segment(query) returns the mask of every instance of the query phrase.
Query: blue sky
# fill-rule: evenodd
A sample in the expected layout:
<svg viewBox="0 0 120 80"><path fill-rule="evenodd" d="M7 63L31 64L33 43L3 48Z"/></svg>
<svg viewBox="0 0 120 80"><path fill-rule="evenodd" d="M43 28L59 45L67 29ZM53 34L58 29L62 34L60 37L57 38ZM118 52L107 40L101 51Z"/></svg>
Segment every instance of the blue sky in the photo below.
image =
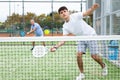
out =
<svg viewBox="0 0 120 80"><path fill-rule="evenodd" d="M25 2L24 5L24 11L25 9L24 13L26 14L26 12L32 12L36 14L37 15L39 15L43 13L47 14L51 12L52 12L51 3L47 2L46 3L44 2L45 3L41 2L43 3L33 2ZM0 22L4 22L6 19L8 15L9 17L9 8L11 13L10 14L14 13L12 12L19 13L21 16L22 14L22 3L20 2L11 2L10 5L10 9L9 6L9 2L0 2L0 13L1 19L0 17ZM76 3L67 3L69 2L65 3L59 3L55 2L57 3L53 3L53 11L57 11L60 6L67 6L69 10L73 10L80 11L81 7L80 9L80 2ZM80 0L53 0L56 1L82 1ZM86 8L85 4L84 3L82 8L83 10L84 12ZM52 1L50 0L35 0L38 1ZM13 1L23 1L21 0L10 0ZM8 0L0 0L1 1L10 1ZM34 1L32 0L23 0L26 1Z"/></svg>

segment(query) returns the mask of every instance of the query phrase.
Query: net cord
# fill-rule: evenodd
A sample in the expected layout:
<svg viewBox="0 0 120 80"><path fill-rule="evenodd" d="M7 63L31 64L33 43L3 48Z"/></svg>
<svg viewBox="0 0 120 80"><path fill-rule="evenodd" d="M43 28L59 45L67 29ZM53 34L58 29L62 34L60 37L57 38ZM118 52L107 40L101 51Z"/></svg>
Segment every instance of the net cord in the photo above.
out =
<svg viewBox="0 0 120 80"><path fill-rule="evenodd" d="M81 41L88 40L86 41L95 40L120 40L120 35L111 35L109 36L60 36L50 37L52 36L48 37L0 37L0 42L25 42L38 41Z"/></svg>

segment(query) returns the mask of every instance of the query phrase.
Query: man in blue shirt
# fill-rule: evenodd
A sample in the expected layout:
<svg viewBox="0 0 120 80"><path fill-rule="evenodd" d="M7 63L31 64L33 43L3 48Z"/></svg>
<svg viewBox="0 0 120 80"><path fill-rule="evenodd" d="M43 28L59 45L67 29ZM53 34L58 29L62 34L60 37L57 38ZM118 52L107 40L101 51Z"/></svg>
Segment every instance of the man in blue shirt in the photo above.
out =
<svg viewBox="0 0 120 80"><path fill-rule="evenodd" d="M30 21L31 25L31 29L28 33L27 31L27 34L30 34L34 32L36 37L44 36L41 26L37 23L35 23L35 22L32 18ZM33 48L30 49L33 50L35 45L35 42L33 42ZM45 42L43 42L43 46L45 46Z"/></svg>

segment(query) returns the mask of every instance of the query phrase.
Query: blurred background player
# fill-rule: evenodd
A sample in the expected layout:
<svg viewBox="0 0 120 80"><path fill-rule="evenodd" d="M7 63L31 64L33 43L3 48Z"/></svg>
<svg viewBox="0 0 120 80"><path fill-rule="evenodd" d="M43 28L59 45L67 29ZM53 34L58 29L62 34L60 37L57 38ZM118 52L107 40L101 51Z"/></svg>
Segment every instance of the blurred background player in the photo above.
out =
<svg viewBox="0 0 120 80"><path fill-rule="evenodd" d="M83 12L74 13L70 15L69 11L68 11L67 7L64 6L60 7L58 11L61 18L64 19L65 23L64 21L63 28L63 35L66 36L71 35L71 34L75 36L92 36L97 35L94 29L86 23L83 19L83 17L87 16L93 13L93 11L97 9L99 6L99 4L95 3L97 4L95 4L89 9L85 12L81 13ZM89 48L91 56L97 63L99 63L103 70L102 71L102 75L106 75L108 74L107 69L107 67L105 63L104 64L100 56L98 56L99 51L98 50L97 42L95 41L78 41L78 46L77 44L78 49L77 56L77 62L80 72L79 76L77 76L76 80L82 80L80 79L85 78L83 66L83 63L82 56L85 52L86 54L86 48ZM57 50L57 48L58 48L64 44L66 42L64 41L62 42L60 42L51 48L51 52L53 52Z"/></svg>
<svg viewBox="0 0 120 80"><path fill-rule="evenodd" d="M43 31L40 25L37 23L32 19L30 20L31 26L31 30L28 32L27 33L28 35L34 32L34 33L36 37L40 37L44 36ZM33 47L30 49L33 50L34 49L35 43L35 42L32 43ZM45 46L45 42L41 42L43 43L43 46Z"/></svg>

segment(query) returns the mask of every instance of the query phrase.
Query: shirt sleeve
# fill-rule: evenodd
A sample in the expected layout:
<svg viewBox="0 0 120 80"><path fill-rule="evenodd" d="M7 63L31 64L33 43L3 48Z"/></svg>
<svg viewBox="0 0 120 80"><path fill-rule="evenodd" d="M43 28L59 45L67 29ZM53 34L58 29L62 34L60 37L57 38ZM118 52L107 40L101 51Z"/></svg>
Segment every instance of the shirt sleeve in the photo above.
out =
<svg viewBox="0 0 120 80"><path fill-rule="evenodd" d="M78 19L82 19L83 17L83 13L81 12L77 12L79 13L75 13L72 15Z"/></svg>
<svg viewBox="0 0 120 80"><path fill-rule="evenodd" d="M34 30L36 28L37 30L38 24L35 24L34 26Z"/></svg>

